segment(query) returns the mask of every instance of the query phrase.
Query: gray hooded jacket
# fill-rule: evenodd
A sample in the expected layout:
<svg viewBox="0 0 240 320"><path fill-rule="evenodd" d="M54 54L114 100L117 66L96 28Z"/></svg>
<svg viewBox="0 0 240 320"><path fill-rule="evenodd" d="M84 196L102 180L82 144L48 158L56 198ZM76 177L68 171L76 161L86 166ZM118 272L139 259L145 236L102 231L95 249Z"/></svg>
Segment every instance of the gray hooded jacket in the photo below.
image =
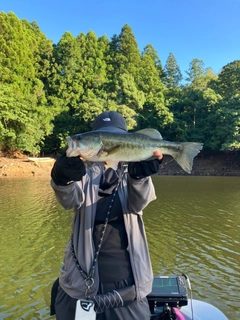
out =
<svg viewBox="0 0 240 320"><path fill-rule="evenodd" d="M153 277L146 236L142 216L142 210L152 201L156 199L155 190L151 178L147 177L139 180L132 179L127 172L127 167L118 190L118 194L121 202L128 241L128 248L136 289L137 299L141 299L151 292L152 288L152 281ZM98 197L98 192L100 181L104 167L104 163L95 163L87 172L81 181L73 183L67 186L58 186L51 180L51 185L54 190L59 203L67 210L74 209L74 213L72 226L74 250L82 269L88 274L91 269L94 256L94 247L92 233L94 226ZM64 263L59 280L62 288L69 296L76 299L85 298L86 286L82 277L74 262L71 250L71 242L69 241L65 250ZM91 289L91 296L95 296L98 292L99 282L97 267L94 278L94 284Z"/></svg>

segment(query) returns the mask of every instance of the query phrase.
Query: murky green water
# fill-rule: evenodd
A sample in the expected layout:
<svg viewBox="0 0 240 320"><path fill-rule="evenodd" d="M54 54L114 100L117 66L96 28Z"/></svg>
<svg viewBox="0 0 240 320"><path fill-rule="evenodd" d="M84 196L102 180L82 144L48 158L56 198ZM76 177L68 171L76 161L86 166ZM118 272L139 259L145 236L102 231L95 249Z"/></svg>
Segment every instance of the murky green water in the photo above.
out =
<svg viewBox="0 0 240 320"><path fill-rule="evenodd" d="M155 177L154 181L158 197L157 201L150 204L144 213L145 225L148 237L150 251L155 274L180 274L185 273L189 275L193 289L193 297L213 304L221 310L231 320L240 318L240 178L224 177L190 177ZM48 180L39 180L33 178L20 180L0 179L0 310L0 319L28 320L49 319L55 319L49 316L49 306L50 292L52 283L58 275L62 262L63 252L70 232L71 214L60 207L55 199Z"/></svg>

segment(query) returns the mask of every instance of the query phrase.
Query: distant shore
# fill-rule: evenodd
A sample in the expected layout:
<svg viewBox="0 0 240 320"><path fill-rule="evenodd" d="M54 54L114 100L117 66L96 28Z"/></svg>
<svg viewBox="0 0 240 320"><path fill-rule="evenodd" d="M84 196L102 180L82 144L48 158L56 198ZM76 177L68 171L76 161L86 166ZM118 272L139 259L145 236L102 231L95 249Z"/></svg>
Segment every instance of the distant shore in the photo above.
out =
<svg viewBox="0 0 240 320"><path fill-rule="evenodd" d="M202 152L193 160L193 166L191 175L196 176L240 176L240 152L225 153L223 152L208 154ZM178 164L174 161L172 157L165 155L161 170L160 171L160 175L189 175L181 169Z"/></svg>
<svg viewBox="0 0 240 320"><path fill-rule="evenodd" d="M240 153L224 153L208 154L200 153L194 160L191 176L240 176ZM0 157L0 178L14 178L29 177L50 178L50 172L55 160L52 157L52 161L47 162L35 161L28 161L28 157L24 156L19 158ZM165 156L158 175L187 175L175 161L169 156Z"/></svg>
<svg viewBox="0 0 240 320"><path fill-rule="evenodd" d="M50 180L50 175L51 169L55 160L51 162L38 162L28 161L28 157L18 158L17 158L0 157L0 178L17 178L28 177L49 178Z"/></svg>

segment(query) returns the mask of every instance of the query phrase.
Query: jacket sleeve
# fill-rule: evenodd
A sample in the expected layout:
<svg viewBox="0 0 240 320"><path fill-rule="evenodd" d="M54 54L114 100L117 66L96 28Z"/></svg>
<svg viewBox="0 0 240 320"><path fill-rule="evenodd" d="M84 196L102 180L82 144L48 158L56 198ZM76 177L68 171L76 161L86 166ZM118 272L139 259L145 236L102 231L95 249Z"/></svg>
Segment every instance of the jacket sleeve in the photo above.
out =
<svg viewBox="0 0 240 320"><path fill-rule="evenodd" d="M129 209L133 212L139 213L140 212L152 201L156 199L155 189L152 181L151 177L147 177L142 179L137 180L130 177L129 173L128 176L128 181L127 185L128 191L128 205Z"/></svg>
<svg viewBox="0 0 240 320"><path fill-rule="evenodd" d="M79 208L84 200L84 194L78 182L73 182L73 183L66 186L60 186L56 184L55 184L53 180L51 180L51 185L55 193L57 199L60 204L67 210L78 208Z"/></svg>

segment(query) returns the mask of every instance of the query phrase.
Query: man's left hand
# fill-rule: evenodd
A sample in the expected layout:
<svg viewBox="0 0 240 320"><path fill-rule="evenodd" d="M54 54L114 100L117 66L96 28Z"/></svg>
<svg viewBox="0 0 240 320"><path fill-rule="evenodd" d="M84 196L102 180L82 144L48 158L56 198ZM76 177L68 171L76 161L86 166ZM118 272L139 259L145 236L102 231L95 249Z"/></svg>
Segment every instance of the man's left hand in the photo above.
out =
<svg viewBox="0 0 240 320"><path fill-rule="evenodd" d="M137 162L130 162L128 166L128 171L130 176L134 179L142 179L142 178L150 176L159 172L160 166L161 161L162 163L163 155L160 150L156 150L153 154L154 157L158 157L152 160L149 160Z"/></svg>
<svg viewBox="0 0 240 320"><path fill-rule="evenodd" d="M161 161L163 159L163 155L161 151L159 150L157 150L152 154L157 157L157 160Z"/></svg>

